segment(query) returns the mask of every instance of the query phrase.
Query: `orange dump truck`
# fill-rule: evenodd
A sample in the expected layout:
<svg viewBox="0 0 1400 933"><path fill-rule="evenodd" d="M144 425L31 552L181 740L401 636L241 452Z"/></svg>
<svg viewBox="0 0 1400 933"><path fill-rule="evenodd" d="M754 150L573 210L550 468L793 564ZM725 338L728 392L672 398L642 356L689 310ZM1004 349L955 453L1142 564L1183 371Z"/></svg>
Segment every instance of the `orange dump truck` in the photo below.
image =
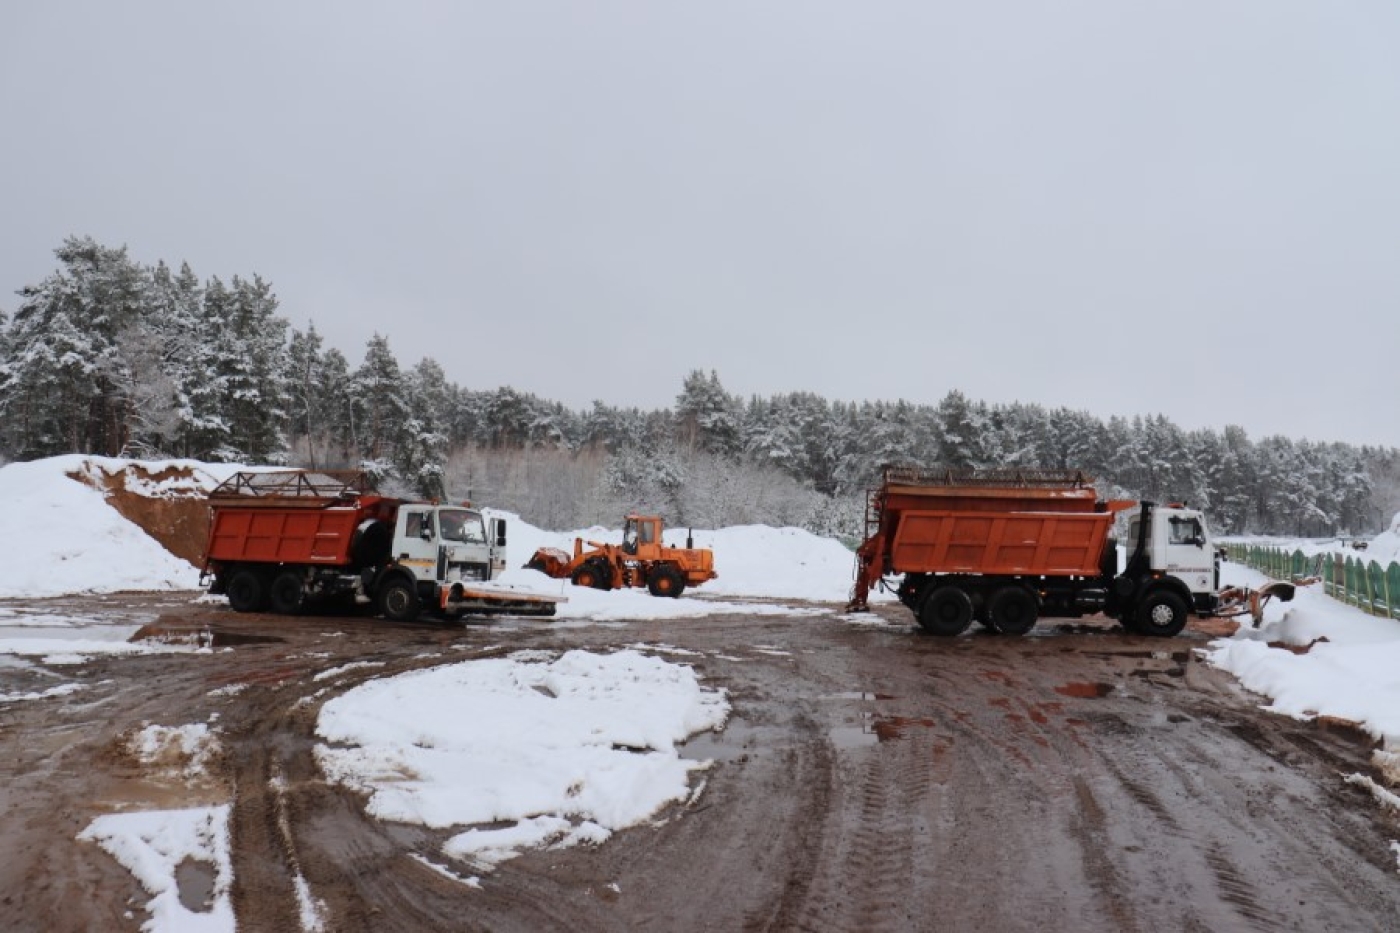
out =
<svg viewBox="0 0 1400 933"><path fill-rule="evenodd" d="M294 615L315 602L342 595L375 606L384 617L407 622L426 610L451 618L468 612L552 615L563 598L522 592L490 582L505 568L506 527L503 518L486 522L480 512L469 507L405 501L375 494L362 474L292 470L238 473L209 493L211 519L203 569L212 594L226 594L234 611L267 611Z"/></svg>
<svg viewBox="0 0 1400 933"><path fill-rule="evenodd" d="M872 587L890 586L929 633L959 635L974 621L1005 634L1025 634L1041 616L1074 617L1102 612L1142 635L1178 635L1190 615L1237 615L1244 592L1219 590L1219 553L1212 543L1201 512L1180 506L1099 498L1086 475L1070 470L1001 470L959 471L888 467L867 501L866 538L857 551L856 579L850 609L864 610ZM1128 522L1126 567L1119 571L1118 542L1111 535L1116 513L1135 509ZM1271 594L1290 600L1293 590L1278 584Z"/></svg>

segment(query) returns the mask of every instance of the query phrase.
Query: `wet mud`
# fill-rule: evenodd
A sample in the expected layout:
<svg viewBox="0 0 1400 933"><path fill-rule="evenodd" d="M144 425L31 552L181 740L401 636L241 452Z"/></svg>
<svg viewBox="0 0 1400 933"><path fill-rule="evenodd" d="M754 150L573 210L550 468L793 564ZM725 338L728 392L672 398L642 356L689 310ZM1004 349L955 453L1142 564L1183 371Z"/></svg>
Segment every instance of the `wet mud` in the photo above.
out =
<svg viewBox="0 0 1400 933"><path fill-rule="evenodd" d="M76 667L18 666L0 678L81 683L72 694L0 705L0 829L8 850L0 865L0 930L138 930L148 896L107 853L75 838L95 816L118 810L232 803L234 902L242 930L299 930L301 884L321 903L327 930L659 931L1154 930L1363 930L1392 928L1400 910L1400 879L1390 841L1400 838L1400 823L1344 776L1372 773L1370 741L1344 721L1305 723L1278 717L1195 654L1211 635L1196 629L1168 642L1136 636L1095 620L1014 639L983 633L948 640L923 636L893 607L863 618L731 616L595 625L503 618L449 626L393 624L366 618L246 616L169 595L64 601L65 613L145 619L146 636L208 647L208 653L98 659ZM373 677L525 649L607 649L661 644L728 695L734 711L724 730L691 738L682 754L709 762L701 795L595 847L530 852L488 873L440 854L447 832L369 819L361 796L323 781L313 757L316 714L324 701ZM195 782L144 769L123 751L124 738L148 724L175 726L212 719L224 749L209 778ZM191 907L207 902L213 869L191 860L178 872L179 897ZM316 676L354 661L379 662L322 678Z"/></svg>

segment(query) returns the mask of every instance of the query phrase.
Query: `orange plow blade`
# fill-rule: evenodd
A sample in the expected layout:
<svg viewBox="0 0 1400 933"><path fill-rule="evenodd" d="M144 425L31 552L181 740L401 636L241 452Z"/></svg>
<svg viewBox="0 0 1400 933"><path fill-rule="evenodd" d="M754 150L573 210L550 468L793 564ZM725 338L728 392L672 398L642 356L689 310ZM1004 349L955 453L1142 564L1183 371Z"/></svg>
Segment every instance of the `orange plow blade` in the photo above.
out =
<svg viewBox="0 0 1400 933"><path fill-rule="evenodd" d="M1222 617L1235 617L1247 614L1251 617L1253 626L1257 628L1262 621L1264 607L1271 599L1276 597L1282 602L1292 601L1298 587L1293 583L1278 581L1272 581L1257 589L1235 587L1224 590L1220 593L1222 604L1215 615ZM1303 585L1315 581L1303 581Z"/></svg>

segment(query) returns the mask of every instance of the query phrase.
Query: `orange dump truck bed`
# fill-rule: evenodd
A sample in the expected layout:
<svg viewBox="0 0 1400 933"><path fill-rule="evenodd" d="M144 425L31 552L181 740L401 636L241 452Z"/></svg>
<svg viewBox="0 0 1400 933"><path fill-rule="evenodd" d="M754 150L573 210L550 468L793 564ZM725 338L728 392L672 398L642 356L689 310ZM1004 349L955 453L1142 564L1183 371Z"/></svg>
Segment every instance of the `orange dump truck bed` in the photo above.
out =
<svg viewBox="0 0 1400 933"><path fill-rule="evenodd" d="M984 574L1060 575L1089 575L1097 573L1113 515L1106 513L1015 512L1002 515L974 512L922 510L902 513L890 549L890 572L960 572Z"/></svg>
<svg viewBox="0 0 1400 933"><path fill-rule="evenodd" d="M857 597L863 605L865 593L885 574L960 573L991 575L1063 576L1098 574L1114 517L1113 507L1100 501L1084 475L1071 471L985 471L963 474L889 468L880 487L872 492L867 515L867 538L858 551Z"/></svg>
<svg viewBox="0 0 1400 933"><path fill-rule="evenodd" d="M214 509L206 560L213 561L337 565L350 563L350 549L355 530L366 515L359 508L300 509L223 507Z"/></svg>
<svg viewBox="0 0 1400 933"><path fill-rule="evenodd" d="M361 473L295 471L237 473L210 493L211 523L205 554L205 571L214 563L235 564L249 563L348 566L354 564L356 533L364 521L375 519L392 521L397 501L369 492Z"/></svg>

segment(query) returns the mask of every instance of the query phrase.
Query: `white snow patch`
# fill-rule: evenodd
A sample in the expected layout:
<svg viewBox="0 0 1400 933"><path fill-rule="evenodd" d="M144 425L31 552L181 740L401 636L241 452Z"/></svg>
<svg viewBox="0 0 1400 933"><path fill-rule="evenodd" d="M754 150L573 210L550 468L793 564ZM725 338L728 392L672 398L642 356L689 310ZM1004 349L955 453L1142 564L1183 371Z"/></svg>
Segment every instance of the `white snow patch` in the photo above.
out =
<svg viewBox="0 0 1400 933"><path fill-rule="evenodd" d="M55 697L69 695L84 689L84 685L75 683L68 683L55 686L43 691L22 693L0 693L0 703L36 700L40 700Z"/></svg>
<svg viewBox="0 0 1400 933"><path fill-rule="evenodd" d="M229 805L212 807L113 814L97 818L76 838L95 842L131 872L152 897L145 907L152 917L141 926L146 933L234 933L235 921L230 895L233 880L228 829ZM212 903L203 911L190 910L181 901L177 880L177 868L188 859L213 867Z"/></svg>
<svg viewBox="0 0 1400 933"><path fill-rule="evenodd" d="M530 846L600 842L615 830L642 822L667 803L689 798L689 774L708 765L680 758L675 745L698 732L721 727L730 709L722 692L701 687L693 669L626 649L609 655L573 650L553 660L526 650L509 657L468 661L372 681L324 704L316 732L327 744L317 747L317 758L329 778L370 793L368 811L379 818L442 827L469 827L449 840L444 851L486 869Z"/></svg>

